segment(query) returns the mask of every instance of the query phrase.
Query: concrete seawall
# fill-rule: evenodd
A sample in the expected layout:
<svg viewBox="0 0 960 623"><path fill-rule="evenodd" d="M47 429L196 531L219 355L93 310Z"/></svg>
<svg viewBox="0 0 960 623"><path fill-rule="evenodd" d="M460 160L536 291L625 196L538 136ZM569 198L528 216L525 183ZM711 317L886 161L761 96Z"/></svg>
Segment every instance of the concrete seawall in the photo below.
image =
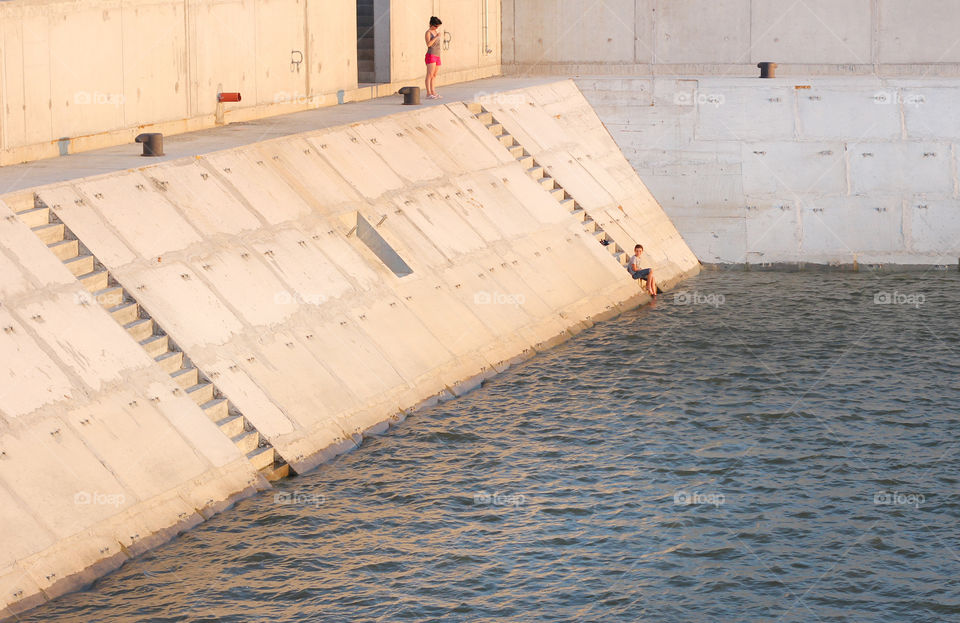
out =
<svg viewBox="0 0 960 623"><path fill-rule="evenodd" d="M17 313L0 340L19 340L20 325L30 328L26 345L11 343L0 399L0 495L18 494L17 503L3 504L5 536L0 561L0 607L55 596L57 579L73 578L70 588L112 568L113 550L127 533L160 539L195 516L266 484L264 468L244 458L253 456L211 414L217 398L254 433L296 471L305 471L403 418L412 409L464 393L509 366L647 299L621 265L635 242L643 243L664 289L700 269L698 262L572 82L567 81L483 98L478 104L453 103L137 169L38 188L8 199L20 219L5 211L0 233L4 302L0 314ZM23 222L28 208L50 211L50 223L79 244L94 273L101 269L149 319L154 332L137 343L112 318L108 305L78 305L86 291ZM117 422L105 421L99 480L77 467L95 447L84 427L115 411ZM132 491L124 508L77 506L76 493ZM186 363L173 373L143 351L159 338ZM110 472L135 481L139 469L157 482L143 493L104 480ZM33 440L45 447L58 443L57 461L38 458ZM153 429L129 411L149 408ZM174 442L137 447L169 431ZM150 466L151 452L165 457L168 470ZM177 384L190 360L194 385ZM46 529L51 516L74 529ZM186 400L202 387L210 401ZM55 573L30 566L40 556ZM78 471L65 480L57 465ZM35 235L46 235L48 225L33 225ZM26 272L43 263L45 272Z"/></svg>

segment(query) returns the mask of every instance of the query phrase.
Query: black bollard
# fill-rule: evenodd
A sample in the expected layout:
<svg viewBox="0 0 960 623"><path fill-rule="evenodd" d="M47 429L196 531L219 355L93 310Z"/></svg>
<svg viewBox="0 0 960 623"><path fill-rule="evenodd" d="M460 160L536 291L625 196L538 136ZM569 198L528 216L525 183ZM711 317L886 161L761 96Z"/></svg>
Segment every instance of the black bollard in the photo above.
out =
<svg viewBox="0 0 960 623"><path fill-rule="evenodd" d="M769 62L760 62L757 66L761 71L760 78L766 79L775 77L775 72L777 67L777 63Z"/></svg>
<svg viewBox="0 0 960 623"><path fill-rule="evenodd" d="M397 93L404 96L403 105L420 105L420 88L415 86L407 86L399 89Z"/></svg>
<svg viewBox="0 0 960 623"><path fill-rule="evenodd" d="M135 138L135 142L143 144L143 151L142 156L163 156L163 137L162 133L144 133L139 135Z"/></svg>

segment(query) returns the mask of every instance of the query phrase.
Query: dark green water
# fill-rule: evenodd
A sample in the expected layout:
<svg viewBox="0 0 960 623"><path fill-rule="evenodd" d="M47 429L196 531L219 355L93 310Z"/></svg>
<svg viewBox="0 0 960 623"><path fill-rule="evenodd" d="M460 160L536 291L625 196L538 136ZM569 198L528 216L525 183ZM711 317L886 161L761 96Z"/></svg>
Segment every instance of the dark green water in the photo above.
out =
<svg viewBox="0 0 960 623"><path fill-rule="evenodd" d="M608 322L486 384L462 399L416 414L390 433L314 472L280 484L102 579L87 592L70 595L21 617L23 621L640 621L960 621L960 448L957 444L960 275L943 271L897 275L795 273L706 273L650 307Z"/></svg>

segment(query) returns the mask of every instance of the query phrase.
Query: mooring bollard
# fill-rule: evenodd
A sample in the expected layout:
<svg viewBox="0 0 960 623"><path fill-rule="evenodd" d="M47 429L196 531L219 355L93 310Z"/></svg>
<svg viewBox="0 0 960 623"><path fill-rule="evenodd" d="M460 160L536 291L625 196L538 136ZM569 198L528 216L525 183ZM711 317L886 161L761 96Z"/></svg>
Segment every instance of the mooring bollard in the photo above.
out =
<svg viewBox="0 0 960 623"><path fill-rule="evenodd" d="M420 88L415 86L407 86L399 89L397 93L403 95L404 98L403 105L420 105Z"/></svg>
<svg viewBox="0 0 960 623"><path fill-rule="evenodd" d="M769 62L760 62L757 66L761 71L760 78L766 79L775 77L775 72L777 67L777 63Z"/></svg>
<svg viewBox="0 0 960 623"><path fill-rule="evenodd" d="M143 144L143 149L142 156L163 156L163 137L162 133L144 133L139 135L135 138L135 142Z"/></svg>

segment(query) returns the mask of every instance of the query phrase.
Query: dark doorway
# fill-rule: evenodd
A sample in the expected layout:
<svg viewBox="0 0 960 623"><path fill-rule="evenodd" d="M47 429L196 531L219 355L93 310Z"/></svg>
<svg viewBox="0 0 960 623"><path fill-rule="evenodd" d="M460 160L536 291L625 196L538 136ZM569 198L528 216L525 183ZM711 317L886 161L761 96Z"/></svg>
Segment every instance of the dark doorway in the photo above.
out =
<svg viewBox="0 0 960 623"><path fill-rule="evenodd" d="M389 12L390 0L357 0L357 53L358 83L362 84L390 82L390 25Z"/></svg>

